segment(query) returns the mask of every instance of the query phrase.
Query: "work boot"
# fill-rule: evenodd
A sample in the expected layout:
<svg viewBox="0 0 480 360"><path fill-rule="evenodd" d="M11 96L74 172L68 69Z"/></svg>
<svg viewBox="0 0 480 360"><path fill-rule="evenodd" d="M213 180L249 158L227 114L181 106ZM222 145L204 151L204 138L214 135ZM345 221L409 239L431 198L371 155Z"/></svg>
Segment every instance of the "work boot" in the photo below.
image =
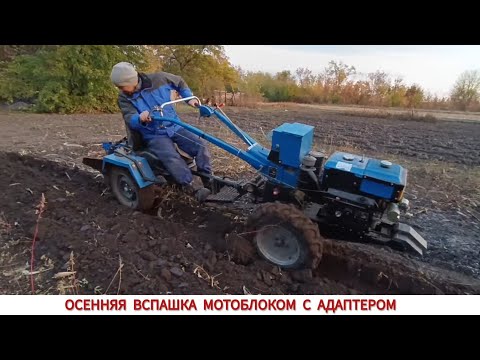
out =
<svg viewBox="0 0 480 360"><path fill-rule="evenodd" d="M204 202L211 193L211 191L205 187L197 186L192 183L190 184L185 186L184 188L186 193L190 195L193 195L197 201L201 203Z"/></svg>
<svg viewBox="0 0 480 360"><path fill-rule="evenodd" d="M195 192L195 197L198 202L203 203L208 197L211 193L212 192L208 189L204 187L199 189Z"/></svg>
<svg viewBox="0 0 480 360"><path fill-rule="evenodd" d="M155 181L156 179L156 185L162 186L167 184L168 183L164 176L160 175L157 175Z"/></svg>
<svg viewBox="0 0 480 360"><path fill-rule="evenodd" d="M204 187L212 191L213 191L214 181L213 179L204 177L201 177L202 183Z"/></svg>

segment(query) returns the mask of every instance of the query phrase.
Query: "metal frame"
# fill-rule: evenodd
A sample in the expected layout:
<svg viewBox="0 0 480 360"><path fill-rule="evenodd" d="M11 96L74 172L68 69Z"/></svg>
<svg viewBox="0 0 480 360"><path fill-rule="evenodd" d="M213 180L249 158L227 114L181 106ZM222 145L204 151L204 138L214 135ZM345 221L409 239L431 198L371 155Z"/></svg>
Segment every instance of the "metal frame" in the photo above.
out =
<svg viewBox="0 0 480 360"><path fill-rule="evenodd" d="M177 118L168 118L154 114L151 116L153 121L164 122L170 122L178 125L193 133L237 157L238 157L245 161L257 170L260 170L266 166L278 168L277 164L270 162L267 158L269 151L261 146L252 138L232 122L221 110L217 108L214 110L202 104L199 108L206 107L211 114L213 114L235 134L249 146L246 151L238 148L220 139L184 122ZM162 106L173 103L175 101L163 104ZM184 101L189 98L186 98L181 100ZM158 109L154 111L161 111ZM179 102L177 99L175 102Z"/></svg>
<svg viewBox="0 0 480 360"><path fill-rule="evenodd" d="M153 109L151 116L152 120L161 123L165 121L180 126L246 162L269 179L270 183L276 183L293 188L288 182L297 177L298 170L288 175L283 165L274 163L268 159L270 151L262 147L251 137L231 121L219 107L213 108L202 104L196 95L167 102ZM178 118L167 118L163 116L163 108L174 103L185 102L195 98L199 103L199 113L205 117L214 115L248 146L247 150L240 149L218 138L182 121ZM393 226L382 227L383 231L379 232L372 229L369 233L370 237L377 241L406 244L420 254L427 248L427 242L411 227L402 223L398 223ZM114 150L114 153L106 157L108 162L118 166L128 167L134 177L141 187L151 184L152 178L143 172L142 166L134 156L130 156ZM238 182L221 179L214 176L192 171L196 175L213 178L240 191L244 190L242 184ZM318 211L320 205L314 203L316 211L306 211L310 218L318 222ZM318 192L318 195L325 196L324 192ZM269 176L272 172L276 173L275 177ZM129 163L122 161L121 157L125 158ZM133 169L140 171L140 177ZM155 112L161 113L159 117Z"/></svg>

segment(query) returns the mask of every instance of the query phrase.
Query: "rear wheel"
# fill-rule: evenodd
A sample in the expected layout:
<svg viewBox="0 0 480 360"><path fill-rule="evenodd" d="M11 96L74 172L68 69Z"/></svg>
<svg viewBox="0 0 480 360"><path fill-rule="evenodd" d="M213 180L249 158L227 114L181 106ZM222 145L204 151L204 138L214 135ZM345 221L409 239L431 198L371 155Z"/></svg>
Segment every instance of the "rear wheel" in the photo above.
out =
<svg viewBox="0 0 480 360"><path fill-rule="evenodd" d="M155 193L153 184L144 188L140 188L127 170L121 168L113 167L108 175L110 182L110 186L114 195L121 204L130 208L144 211L152 208L155 200Z"/></svg>
<svg viewBox="0 0 480 360"><path fill-rule="evenodd" d="M314 223L307 217L301 211L291 204L272 203L268 203L260 206L252 213L247 222L253 241L260 255L268 261L280 267L296 269L305 267L313 269L317 267L322 257L323 245L323 239L320 234L317 224Z"/></svg>

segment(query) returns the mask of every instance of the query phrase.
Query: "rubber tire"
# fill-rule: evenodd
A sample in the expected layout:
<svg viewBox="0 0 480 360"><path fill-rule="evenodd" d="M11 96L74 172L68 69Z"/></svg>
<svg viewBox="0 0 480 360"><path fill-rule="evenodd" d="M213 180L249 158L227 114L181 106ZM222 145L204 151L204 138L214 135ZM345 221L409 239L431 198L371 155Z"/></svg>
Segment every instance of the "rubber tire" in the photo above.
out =
<svg viewBox="0 0 480 360"><path fill-rule="evenodd" d="M264 227L262 226L276 224L274 225L284 224L288 229L296 234L300 242L300 255L298 260L293 264L280 267L293 269L308 268L313 269L317 268L321 260L323 252L323 238L320 234L318 225L303 214L303 212L291 204L275 203L267 203L259 206L255 210L249 217L247 221L247 227L258 253L266 260L271 263L271 261L263 257L255 240L255 232Z"/></svg>
<svg viewBox="0 0 480 360"><path fill-rule="evenodd" d="M128 170L116 167L112 167L109 172L108 177L110 181L110 185L112 192L117 199L121 204L130 208L142 211L150 210L153 206L155 199L155 192L154 185L151 185L144 188L139 188L136 182L131 175ZM127 199L122 195L120 190L118 186L118 180L119 176L124 176L129 178L133 189L136 193L137 201L131 201Z"/></svg>

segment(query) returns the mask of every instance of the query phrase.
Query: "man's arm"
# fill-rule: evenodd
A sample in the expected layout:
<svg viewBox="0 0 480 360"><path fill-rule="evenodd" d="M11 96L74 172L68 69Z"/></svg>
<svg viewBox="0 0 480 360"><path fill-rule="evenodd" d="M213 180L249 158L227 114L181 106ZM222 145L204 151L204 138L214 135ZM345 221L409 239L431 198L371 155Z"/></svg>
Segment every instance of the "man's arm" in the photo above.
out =
<svg viewBox="0 0 480 360"><path fill-rule="evenodd" d="M177 75L176 75L169 73L164 72L164 74L167 80L172 86L180 95L183 99L184 98L192 96L194 95L183 78ZM198 104L198 101L195 99L193 99L187 102L187 103L193 107L195 107L195 104Z"/></svg>
<svg viewBox="0 0 480 360"><path fill-rule="evenodd" d="M141 125L140 119L140 115L135 107L126 99L122 97L119 97L118 102L119 107L122 113L124 120L128 126L132 129L138 129Z"/></svg>

